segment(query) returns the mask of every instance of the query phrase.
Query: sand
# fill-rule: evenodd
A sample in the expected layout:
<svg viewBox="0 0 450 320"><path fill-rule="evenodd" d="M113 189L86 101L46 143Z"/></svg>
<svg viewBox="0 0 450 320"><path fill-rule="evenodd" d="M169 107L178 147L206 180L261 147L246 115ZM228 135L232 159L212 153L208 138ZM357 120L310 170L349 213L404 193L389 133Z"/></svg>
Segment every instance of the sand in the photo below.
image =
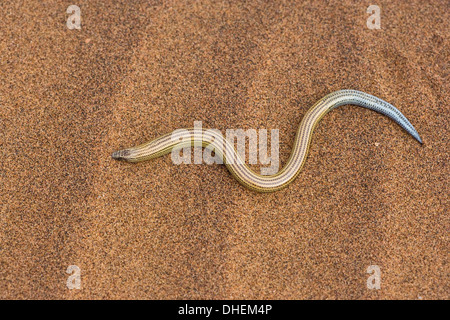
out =
<svg viewBox="0 0 450 320"><path fill-rule="evenodd" d="M449 217L448 160L449 24L448 1L377 2L381 9L381 30L371 30L366 26L368 1L251 1L116 1L112 4L89 0L69 1L1 1L0 56L0 143L2 154L0 173L0 299L449 299ZM259 194L243 188L222 165L173 165L170 155L137 165L111 160L111 153L201 121L204 128L227 129L278 129L280 133L280 162L286 164L300 120L313 103L328 93L345 88L361 90L386 100L400 109L420 133L425 145L421 145L391 120L372 111L348 105L329 113L316 129L306 165L293 184L274 194ZM81 7L81 30L68 30L66 8L73 3ZM377 264L381 271L381 290L367 289L367 267ZM81 269L81 289L69 290L66 284L70 264Z"/></svg>

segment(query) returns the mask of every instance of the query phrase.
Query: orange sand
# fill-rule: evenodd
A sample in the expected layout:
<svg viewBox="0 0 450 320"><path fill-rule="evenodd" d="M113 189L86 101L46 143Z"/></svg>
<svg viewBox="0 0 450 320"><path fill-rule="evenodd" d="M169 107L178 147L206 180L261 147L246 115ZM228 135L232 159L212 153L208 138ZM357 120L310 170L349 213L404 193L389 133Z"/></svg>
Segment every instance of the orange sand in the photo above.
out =
<svg viewBox="0 0 450 320"><path fill-rule="evenodd" d="M75 299L126 298L155 299L393 299L449 299L448 235L449 225L448 206L449 14L447 1L380 2L382 30L369 30L366 25L368 2L352 1L311 2L253 1L249 5L236 1L114 1L113 5L91 0L76 1L82 12L82 30L69 30L66 25L68 3L34 0L20 3L9 0L0 3L0 143L2 154L0 169L0 298ZM280 159L283 165L288 158L300 119L315 101L330 92L345 88L360 89L390 102L405 114L424 139L423 147L389 119L371 111L347 105L327 115L315 131L310 154L303 171L291 186L274 194L259 194L246 190L234 180L223 165L173 165L169 156L136 165L111 160L111 152L145 141L200 120L206 128L280 129ZM68 265L78 265L82 273L82 290L69 290L66 286ZM367 266L379 265L382 273L381 290L367 290Z"/></svg>

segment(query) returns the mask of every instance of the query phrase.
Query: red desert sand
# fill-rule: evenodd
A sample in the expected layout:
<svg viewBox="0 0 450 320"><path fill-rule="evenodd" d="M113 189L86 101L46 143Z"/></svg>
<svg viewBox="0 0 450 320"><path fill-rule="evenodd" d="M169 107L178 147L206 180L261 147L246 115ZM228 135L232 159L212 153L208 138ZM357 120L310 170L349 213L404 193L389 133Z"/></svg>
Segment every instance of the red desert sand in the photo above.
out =
<svg viewBox="0 0 450 320"><path fill-rule="evenodd" d="M447 1L377 2L381 9L381 30L367 28L369 2L352 1L312 2L250 1L116 1L109 6L100 1L76 1L81 10L81 29L68 29L66 22L70 15L61 1L29 1L20 5L10 0L1 2L0 55L0 143L2 154L0 169L0 299L188 299L449 299L449 200L448 134L449 118L449 14ZM342 89L357 89L379 97L396 106L412 123L424 141L422 146L396 124L380 114L353 106L344 106L326 115L314 132L309 156L299 177L285 189L271 194L257 194L239 185L222 165L173 165L170 155L136 165L112 160L112 151L144 142L174 130L193 126L194 121L202 121L205 128L225 129L280 129L280 165L287 162L300 120L314 102L331 92ZM381 270L381 289L367 288L368 267L376 265ZM69 265L81 269L81 289L67 289Z"/></svg>

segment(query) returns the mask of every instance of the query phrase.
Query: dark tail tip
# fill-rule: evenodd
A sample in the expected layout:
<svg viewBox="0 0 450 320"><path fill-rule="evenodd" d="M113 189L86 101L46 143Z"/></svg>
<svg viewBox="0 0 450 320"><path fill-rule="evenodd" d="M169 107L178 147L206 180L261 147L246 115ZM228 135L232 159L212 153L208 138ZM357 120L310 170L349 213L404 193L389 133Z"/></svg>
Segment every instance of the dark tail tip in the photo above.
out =
<svg viewBox="0 0 450 320"><path fill-rule="evenodd" d="M421 138L417 132L415 132L417 133L413 135L416 140L421 144L423 144L423 142Z"/></svg>
<svg viewBox="0 0 450 320"><path fill-rule="evenodd" d="M411 126L412 127L408 130L407 131L409 134L421 144L423 144L423 142L419 134L415 128Z"/></svg>

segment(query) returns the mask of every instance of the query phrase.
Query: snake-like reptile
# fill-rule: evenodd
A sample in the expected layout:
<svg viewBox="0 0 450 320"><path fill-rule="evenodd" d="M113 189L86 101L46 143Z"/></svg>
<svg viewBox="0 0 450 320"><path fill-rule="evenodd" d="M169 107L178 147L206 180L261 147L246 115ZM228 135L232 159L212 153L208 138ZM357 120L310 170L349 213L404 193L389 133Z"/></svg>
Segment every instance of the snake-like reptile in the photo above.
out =
<svg viewBox="0 0 450 320"><path fill-rule="evenodd" d="M276 174L267 176L258 174L250 169L240 157L236 151L233 144L226 140L222 141L223 145L218 145L211 133L202 129L187 129L180 132L176 131L172 134L167 134L144 144L115 152L111 155L114 159L132 162L139 162L159 157L182 148L198 145L212 149L222 158L224 163L233 176L243 185L248 188L260 192L272 192L284 188L294 180L300 172L305 162L314 129L325 114L337 107L350 104L370 109L385 115L392 119L422 144L421 137L405 116L394 106L383 100L363 92L354 90L340 90L329 94L315 103L305 115L298 129L292 151L289 159L285 166ZM227 159L237 159L237 161L227 161Z"/></svg>

